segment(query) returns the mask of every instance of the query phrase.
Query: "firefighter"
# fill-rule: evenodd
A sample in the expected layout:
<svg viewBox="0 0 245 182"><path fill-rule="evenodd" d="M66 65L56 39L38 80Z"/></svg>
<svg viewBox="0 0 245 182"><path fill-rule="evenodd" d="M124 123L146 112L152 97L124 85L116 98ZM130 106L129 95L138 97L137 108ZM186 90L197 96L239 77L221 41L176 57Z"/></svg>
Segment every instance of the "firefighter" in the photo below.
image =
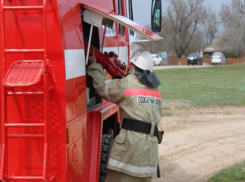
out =
<svg viewBox="0 0 245 182"><path fill-rule="evenodd" d="M119 106L121 123L120 124L121 129L119 134L115 138L107 166L110 170L106 179L106 182L150 182L153 176L157 174L158 164L158 141L161 137L158 130L157 126L162 116L161 101L161 96L158 87L161 83L157 77L153 72L154 63L151 54L147 51L145 46L141 43L133 43L131 46L133 53L130 59L130 64L127 77L112 80L107 78L101 65L97 61L93 51L93 55L89 59L90 64L86 72L93 78L93 84L96 90L101 97L106 100L115 103Z"/></svg>

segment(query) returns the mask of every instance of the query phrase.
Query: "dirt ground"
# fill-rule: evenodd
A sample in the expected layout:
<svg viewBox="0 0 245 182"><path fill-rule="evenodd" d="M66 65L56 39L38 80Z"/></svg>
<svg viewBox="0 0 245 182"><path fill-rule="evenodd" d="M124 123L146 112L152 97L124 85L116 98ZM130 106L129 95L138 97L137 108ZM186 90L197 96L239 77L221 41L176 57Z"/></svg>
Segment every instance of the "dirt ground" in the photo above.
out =
<svg viewBox="0 0 245 182"><path fill-rule="evenodd" d="M207 180L217 172L224 168L226 168L244 160L245 160L245 106L241 107L221 107L199 108L191 108L183 106L179 107L179 106L172 105L164 111L164 116L159 124L159 128L164 129L165 133L162 144L159 145L160 168L162 177L160 179L154 178L153 182L202 182Z"/></svg>

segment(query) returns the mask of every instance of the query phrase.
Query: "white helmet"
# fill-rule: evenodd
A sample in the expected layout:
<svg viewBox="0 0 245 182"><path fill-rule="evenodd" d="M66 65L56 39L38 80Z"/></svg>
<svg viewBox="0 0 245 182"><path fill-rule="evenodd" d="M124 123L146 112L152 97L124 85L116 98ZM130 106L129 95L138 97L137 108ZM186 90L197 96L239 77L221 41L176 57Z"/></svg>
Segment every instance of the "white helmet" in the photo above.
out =
<svg viewBox="0 0 245 182"><path fill-rule="evenodd" d="M141 43L135 42L131 44L131 50L135 52L130 56L130 62L132 63L139 68L143 70L149 70L151 73L153 70L153 65L154 67L153 59L150 52L148 52L146 47Z"/></svg>

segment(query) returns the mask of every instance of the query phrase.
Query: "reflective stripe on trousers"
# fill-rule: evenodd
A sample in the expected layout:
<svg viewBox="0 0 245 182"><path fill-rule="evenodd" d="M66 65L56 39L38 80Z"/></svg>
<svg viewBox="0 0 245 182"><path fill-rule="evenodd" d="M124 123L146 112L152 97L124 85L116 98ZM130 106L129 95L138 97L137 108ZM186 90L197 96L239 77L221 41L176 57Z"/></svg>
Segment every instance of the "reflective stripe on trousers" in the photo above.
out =
<svg viewBox="0 0 245 182"><path fill-rule="evenodd" d="M110 170L105 181L106 182L150 182L152 181L152 177L136 177L129 175L125 173L120 172L112 170Z"/></svg>

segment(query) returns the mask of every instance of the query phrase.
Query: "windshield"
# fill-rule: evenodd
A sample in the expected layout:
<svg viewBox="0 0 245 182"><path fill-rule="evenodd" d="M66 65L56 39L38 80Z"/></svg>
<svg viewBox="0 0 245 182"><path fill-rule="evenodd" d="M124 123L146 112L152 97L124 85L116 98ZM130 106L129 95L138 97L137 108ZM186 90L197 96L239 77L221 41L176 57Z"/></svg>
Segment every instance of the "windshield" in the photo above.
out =
<svg viewBox="0 0 245 182"><path fill-rule="evenodd" d="M220 53L213 53L212 57L213 56L220 56Z"/></svg>
<svg viewBox="0 0 245 182"><path fill-rule="evenodd" d="M198 57L200 56L196 53L193 53L188 56L189 57Z"/></svg>

